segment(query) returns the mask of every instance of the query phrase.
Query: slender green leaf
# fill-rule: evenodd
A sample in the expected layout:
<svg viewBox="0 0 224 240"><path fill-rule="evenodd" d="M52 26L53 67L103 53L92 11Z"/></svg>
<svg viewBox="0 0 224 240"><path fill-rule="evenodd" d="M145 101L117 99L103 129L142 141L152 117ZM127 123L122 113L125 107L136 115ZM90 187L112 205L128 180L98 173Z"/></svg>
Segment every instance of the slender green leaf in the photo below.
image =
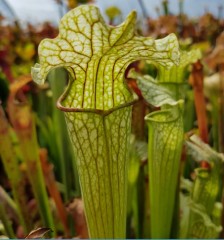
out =
<svg viewBox="0 0 224 240"><path fill-rule="evenodd" d="M2 222L4 226L4 228L6 235L8 235L9 238L13 239L17 238L15 236L14 230L13 232L12 224L9 218L5 209L4 205L0 202L0 219Z"/></svg>

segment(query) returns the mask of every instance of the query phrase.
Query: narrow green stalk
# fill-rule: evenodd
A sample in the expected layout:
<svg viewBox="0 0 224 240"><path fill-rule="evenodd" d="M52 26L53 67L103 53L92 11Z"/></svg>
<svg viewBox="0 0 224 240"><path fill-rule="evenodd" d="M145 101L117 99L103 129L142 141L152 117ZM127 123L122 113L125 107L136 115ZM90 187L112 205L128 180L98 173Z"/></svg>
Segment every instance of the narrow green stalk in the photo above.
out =
<svg viewBox="0 0 224 240"><path fill-rule="evenodd" d="M131 238L133 237L131 229L132 229L131 222L132 224L133 205L138 203L133 201L137 200L135 199L134 198L134 190L136 186L137 179L140 165L140 159L136 151L134 144L135 139L133 134L132 138L131 136L131 141L129 157L128 177L128 191L127 195L128 199L131 199L131 201L128 201L127 204L127 228L126 230L127 234L127 238ZM134 222L134 227L135 233L137 228L136 223L138 222Z"/></svg>
<svg viewBox="0 0 224 240"><path fill-rule="evenodd" d="M130 222L133 222L134 226L135 239L136 238L142 238L143 219L144 205L144 200L143 196L144 192L145 181L143 172L143 180L141 175L142 173L142 167L144 166L141 166L142 161L147 159L147 143L142 141L139 141L135 139L136 135L132 135L131 140L131 145L130 150L129 157L128 182L128 199L130 199L127 204L127 214L129 218L130 216ZM131 231L132 226L130 226L130 233L134 231ZM128 234L130 235L126 237L133 237L133 235ZM139 183L141 184L139 187Z"/></svg>
<svg viewBox="0 0 224 240"><path fill-rule="evenodd" d="M146 20L147 18L148 20L149 16L146 9L144 2L142 0L138 0L139 5L141 9L143 15Z"/></svg>
<svg viewBox="0 0 224 240"><path fill-rule="evenodd" d="M72 147L71 143L66 126L65 118L63 113L59 110L53 107L53 120L55 128L55 133L57 145L59 153L60 167L60 171L62 179L62 183L65 187L65 201L68 201L72 197L71 192L72 194L71 187L72 189L71 176L71 169L74 168L74 175L76 178L75 180L76 192L80 194L80 189L77 170L76 166L72 167L72 163L75 163L74 158L75 158ZM53 94L53 103L55 103L61 94L66 85L67 79L67 72L62 68L58 68L60 69L55 69L49 74L48 78Z"/></svg>
<svg viewBox="0 0 224 240"><path fill-rule="evenodd" d="M12 227L12 224L8 217L8 216L5 210L5 206L0 202L0 219L2 222L3 223L6 235L11 239L16 239L16 237Z"/></svg>
<svg viewBox="0 0 224 240"><path fill-rule="evenodd" d="M194 98L193 91L191 90L187 90L186 94L186 98L184 112L184 132L188 132L193 129L194 125L195 117L196 117L194 103Z"/></svg>
<svg viewBox="0 0 224 240"><path fill-rule="evenodd" d="M57 210L58 216L59 219L62 224L64 229L64 233L65 237L69 237L70 235L68 227L67 215L65 207L62 201L62 199L57 187L54 174L53 171L53 164L50 164L48 161L47 150L45 149L40 149L40 156L41 164L43 171L45 182L49 193L55 204Z"/></svg>
<svg viewBox="0 0 224 240"><path fill-rule="evenodd" d="M1 202L6 205L9 210L10 208L10 212L15 216L13 217L18 218L18 214L19 215L17 206L15 202L8 194L2 186L0 184L0 202Z"/></svg>
<svg viewBox="0 0 224 240"><path fill-rule="evenodd" d="M212 98L210 99L212 104L212 132L213 146L216 151L220 150L219 149L219 110L220 108L215 96L214 97L210 97Z"/></svg>
<svg viewBox="0 0 224 240"><path fill-rule="evenodd" d="M142 206L144 210L143 219L142 234L142 238L147 239L151 238L151 230L149 226L150 226L151 219L150 218L150 202L149 185L149 181L146 181L145 176L145 172L143 178L144 176L144 186L143 184L144 190L144 205Z"/></svg>
<svg viewBox="0 0 224 240"><path fill-rule="evenodd" d="M181 17L184 13L184 0L179 0L179 15L181 15Z"/></svg>
<svg viewBox="0 0 224 240"><path fill-rule="evenodd" d="M25 183L25 179L20 171L20 167L18 161L10 135L10 128L6 118L3 110L1 106L0 107L0 152L4 167L12 188L14 198L18 208L19 219L25 233L28 233L31 229L32 231L32 220L31 222L29 211L27 207L28 201L28 199L26 194Z"/></svg>
<svg viewBox="0 0 224 240"><path fill-rule="evenodd" d="M163 0L162 3L164 15L169 15L169 1L167 0Z"/></svg>
<svg viewBox="0 0 224 240"><path fill-rule="evenodd" d="M139 59L148 59L154 62L158 62L165 66L172 66L176 61L178 55L177 40L174 34L160 40L135 36L136 13L132 12L123 24L116 27L107 26L100 14L99 9L91 5L78 7L65 15L61 21L59 35L56 39L44 39L39 46L40 64L36 64L32 70L33 79L38 83L43 83L51 69L58 67L65 67L69 74L69 84L66 90L58 100L57 105L65 114L68 129L77 160L77 164L90 238L125 238L126 228L127 186L128 156L130 137L132 106L136 100L136 96L129 90L124 80L125 71L130 63Z"/></svg>
<svg viewBox="0 0 224 240"><path fill-rule="evenodd" d="M132 200L131 204L132 202L133 214L133 219L135 230L135 236L138 240L140 238L141 234L141 219L139 217L139 212L140 214L139 207L139 201L138 197L139 199L138 192L137 183L136 183L133 189ZM145 202L144 201L142 197L141 201L142 199L141 203Z"/></svg>

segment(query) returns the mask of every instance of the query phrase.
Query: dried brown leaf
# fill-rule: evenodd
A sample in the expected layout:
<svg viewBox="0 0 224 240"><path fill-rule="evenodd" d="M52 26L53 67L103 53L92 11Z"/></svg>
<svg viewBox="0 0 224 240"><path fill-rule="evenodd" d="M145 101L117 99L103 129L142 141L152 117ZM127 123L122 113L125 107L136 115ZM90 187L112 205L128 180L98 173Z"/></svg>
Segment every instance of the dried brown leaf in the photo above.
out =
<svg viewBox="0 0 224 240"><path fill-rule="evenodd" d="M82 199L76 198L75 198L67 205L67 209L68 211L73 217L75 223L75 227L78 237L79 238L83 239L87 239L88 237L88 232L86 220L84 212L84 207Z"/></svg>
<svg viewBox="0 0 224 240"><path fill-rule="evenodd" d="M25 239L35 239L42 238L46 233L51 232L53 231L49 228L45 228L45 227L43 228L39 228L31 231Z"/></svg>

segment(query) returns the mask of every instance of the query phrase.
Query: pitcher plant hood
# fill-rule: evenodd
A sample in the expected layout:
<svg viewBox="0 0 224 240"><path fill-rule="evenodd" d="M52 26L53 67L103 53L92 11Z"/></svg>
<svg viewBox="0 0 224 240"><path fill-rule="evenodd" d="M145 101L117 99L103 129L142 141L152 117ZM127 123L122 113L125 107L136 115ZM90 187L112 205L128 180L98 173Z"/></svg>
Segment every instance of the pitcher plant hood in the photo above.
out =
<svg viewBox="0 0 224 240"><path fill-rule="evenodd" d="M135 31L136 19L136 11L131 12L124 22L120 25L115 27L106 24L101 15L98 8L92 5L83 5L72 10L63 17L60 23L59 30L59 35L54 39L44 39L39 46L39 52L40 64L36 64L32 69L32 77L36 83L43 84L48 74L53 68L64 67L69 73L70 82L68 87L57 103L58 107L65 111L107 111L122 105L126 105L134 100L134 96L124 80L124 74L127 67L131 62L142 59L154 62L158 62L168 68L179 62L179 49L178 42L175 35L171 34L163 39L155 40L150 37L145 37L137 36Z"/></svg>

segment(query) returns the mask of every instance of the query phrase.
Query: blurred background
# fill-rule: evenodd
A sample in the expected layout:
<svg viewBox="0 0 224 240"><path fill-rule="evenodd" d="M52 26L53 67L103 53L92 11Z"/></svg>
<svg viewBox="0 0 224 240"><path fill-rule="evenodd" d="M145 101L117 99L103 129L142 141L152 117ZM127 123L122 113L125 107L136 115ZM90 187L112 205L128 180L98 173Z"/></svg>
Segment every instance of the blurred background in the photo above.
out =
<svg viewBox="0 0 224 240"><path fill-rule="evenodd" d="M10 80L12 76L18 76L21 72L28 73L29 69L33 62L28 60L36 60L37 46L40 40L45 37L53 37L57 35L57 27L62 16L68 11L78 5L87 3L97 5L100 9L102 14L107 22L113 25L117 25L123 21L130 11L136 10L138 14L138 21L140 33L145 35L152 34L160 28L161 32L165 31L164 34L181 30L181 24L188 24L189 34L186 30L184 38L191 37L196 37L196 31L202 26L204 29L205 26L215 31L217 27L214 22L217 20L221 21L224 17L223 0L197 0L196 5L194 0L174 0L170 1L162 0L154 1L156 0L111 0L109 1L99 0L90 1L84 0L21 0L0 0L0 22L1 26L0 53L0 61L5 63L12 58L16 58L26 62L22 67L14 66L12 71L5 71ZM7 55L6 59L3 59L8 44L12 44L15 40L14 49L7 50L12 53ZM160 17L160 24L156 28L155 23ZM169 15L165 24L166 18L161 19L165 15ZM197 23L194 30L190 25ZM182 16L181 19L176 16ZM207 34L211 35L208 31ZM210 23L214 23L212 26Z"/></svg>
<svg viewBox="0 0 224 240"><path fill-rule="evenodd" d="M0 5L0 11L1 15L5 16L9 21L18 20L22 23L30 22L34 24L40 23L46 21L48 21L56 25L57 25L61 15L65 13L68 9L67 0L19 0L1 0ZM95 0L94 2L101 10L104 14L105 18L105 11L108 7L113 6L117 6L121 11L122 16L123 20L127 14L134 9L138 12L139 19L146 15L153 18L157 17L160 11L162 11L161 6L162 0L121 0L123 1L115 0L106 1L104 0ZM214 16L219 17L224 17L222 10L223 4L223 0L197 0L197 3L193 0L184 0L184 11L188 16L193 17L198 17L202 15L206 12L211 12ZM169 3L170 10L172 14L178 14L180 1L178 0L170 0Z"/></svg>
<svg viewBox="0 0 224 240"><path fill-rule="evenodd" d="M38 60L38 45L44 38L55 38L58 34L58 25L61 18L68 11L82 4L94 4L98 6L107 23L111 25L116 25L122 22L131 10L136 10L138 14L138 20L136 30L140 35L161 38L173 32L177 35L181 50L188 52L197 49L201 52L201 57L196 64L188 64L183 75L183 80L186 86L186 103L184 117L184 128L186 135L193 131L199 134L204 142L209 144L216 151L224 153L224 13L224 0L94 0L0 0L0 155L0 220L0 233L13 238L23 238L33 229L40 226L50 226L54 231L54 236L61 237L74 237L87 238L88 234L86 226L76 165L63 114L55 106L56 101L68 83L68 74L62 69L54 70L48 77L48 81L42 86L35 85L30 77L31 68ZM133 147L132 157L134 161L133 173L134 177L129 183L129 192L134 194L133 198L129 196L127 216L127 238L150 238L149 225L148 188L147 159L147 131L144 121L144 116L148 113L157 109L144 101L134 79L128 79L129 86L139 95L140 101L134 109L132 130L136 141L141 147L141 154L138 148ZM193 183L195 179L195 169L200 165L188 157L184 148L181 163L181 175ZM155 77L157 73L155 67L139 60L131 65L137 72ZM214 201L224 202L223 195L223 170L219 177L219 196L212 196ZM207 238L224 237L224 232L220 230L216 235L200 235L199 238ZM200 82L194 82L194 75L197 69L200 73ZM217 225L224 225L224 217L220 213ZM186 207L186 202L181 205L181 213ZM210 172L208 165L203 165L206 171ZM37 163L34 169L32 160ZM14 100L23 104L16 105ZM180 215L177 211L176 218ZM176 234L171 237L176 239Z"/></svg>

